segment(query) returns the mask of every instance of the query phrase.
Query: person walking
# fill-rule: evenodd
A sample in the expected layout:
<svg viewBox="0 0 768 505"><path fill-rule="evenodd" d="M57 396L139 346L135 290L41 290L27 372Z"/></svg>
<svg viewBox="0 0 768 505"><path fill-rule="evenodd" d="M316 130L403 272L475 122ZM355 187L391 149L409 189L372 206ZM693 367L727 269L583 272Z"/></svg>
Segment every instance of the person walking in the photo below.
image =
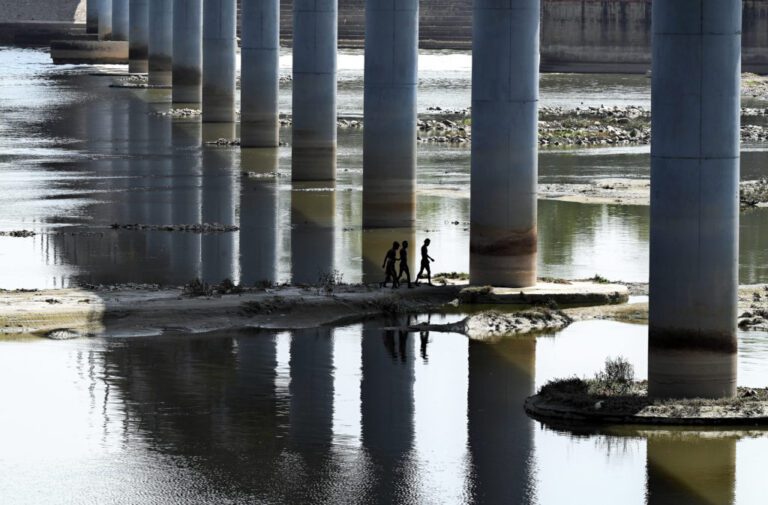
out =
<svg viewBox="0 0 768 505"><path fill-rule="evenodd" d="M397 251L400 247L400 245L396 240L392 245L391 249L387 251L382 266L385 270L385 280L380 285L381 288L385 287L390 280L392 281L392 289L398 288L399 284L397 274L395 267L395 263L397 260Z"/></svg>
<svg viewBox="0 0 768 505"><path fill-rule="evenodd" d="M417 285L425 270L429 286L433 286L431 279L431 272L430 261L432 262L436 261L428 255L428 248L431 242L430 239L426 238L421 249L421 260L420 269L416 277L415 281Z"/></svg>
<svg viewBox="0 0 768 505"><path fill-rule="evenodd" d="M407 282L407 287L412 288L414 287L411 282L411 278L408 263L408 242L409 241L405 240L402 242L402 246L400 250L400 263L399 274L397 279L399 284L401 278L405 274Z"/></svg>

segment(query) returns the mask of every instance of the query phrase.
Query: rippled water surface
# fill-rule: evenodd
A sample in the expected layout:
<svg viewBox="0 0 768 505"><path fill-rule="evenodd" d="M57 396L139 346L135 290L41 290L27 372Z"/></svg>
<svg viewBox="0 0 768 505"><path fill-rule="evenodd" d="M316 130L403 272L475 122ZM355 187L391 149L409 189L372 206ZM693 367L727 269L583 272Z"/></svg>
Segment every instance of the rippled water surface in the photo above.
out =
<svg viewBox="0 0 768 505"><path fill-rule="evenodd" d="M512 339L495 344L471 342L459 334L418 334L385 329L406 321L383 320L339 328L278 333L194 335L50 341L0 341L0 494L6 503L393 503L503 503L557 505L565 503L616 504L764 504L764 457L768 442L761 432L722 432L634 427L553 431L529 419L522 410L522 400L548 379L570 375L589 376L601 368L605 357L623 354L636 364L638 377L645 377L646 327L608 322L578 323L554 336ZM743 385L765 385L767 353L763 343L767 335L742 334L739 373Z"/></svg>

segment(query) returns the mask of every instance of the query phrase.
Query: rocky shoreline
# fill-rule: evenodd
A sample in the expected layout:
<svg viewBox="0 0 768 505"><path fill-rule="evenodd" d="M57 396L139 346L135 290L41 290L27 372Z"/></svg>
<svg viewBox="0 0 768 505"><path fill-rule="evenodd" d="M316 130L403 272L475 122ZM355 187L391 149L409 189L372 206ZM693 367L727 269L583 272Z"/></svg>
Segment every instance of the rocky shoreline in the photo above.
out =
<svg viewBox="0 0 768 505"><path fill-rule="evenodd" d="M651 425L768 425L768 388L738 388L737 397L730 399L658 399L648 397L646 381L631 382L626 389L620 392L593 392L594 380L571 378L552 381L541 388L537 394L527 398L524 405L525 410L532 418L545 422Z"/></svg>

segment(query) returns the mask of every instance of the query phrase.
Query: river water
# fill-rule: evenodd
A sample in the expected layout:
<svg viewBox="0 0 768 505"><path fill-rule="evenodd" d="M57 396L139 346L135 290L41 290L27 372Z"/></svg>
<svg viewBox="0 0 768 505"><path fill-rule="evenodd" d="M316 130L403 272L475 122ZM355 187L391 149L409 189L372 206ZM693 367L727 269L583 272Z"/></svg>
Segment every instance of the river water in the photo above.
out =
<svg viewBox="0 0 768 505"><path fill-rule="evenodd" d="M554 335L484 345L453 334L418 335L385 329L400 322L383 320L348 327L297 332L88 339L61 342L33 339L0 340L0 496L3 503L425 503L764 504L763 464L768 442L760 432L585 427L576 431L555 431L526 418L521 401L552 377L595 374L608 356L623 355L635 364L638 378L645 378L647 327L610 322L580 322ZM45 51L4 48L0 58L0 231L27 229L38 233L28 238L0 237L0 288L64 287L79 283L147 282L178 285L197 277L210 280L315 282L319 273L339 270L347 281L361 281L365 262L379 262L387 239L361 231L361 131L339 131L339 178L334 188L290 185L290 147L271 154L203 144L204 140L238 135L230 128L154 115L168 110L168 92L108 88L112 78L89 75L93 68L52 66ZM582 279L596 274L620 281L648 280L648 207L544 202L539 205L540 275ZM419 146L417 226L401 232L417 242L431 237L436 271L468 271L469 149L434 145ZM648 177L648 147L541 152L541 182L577 182L596 177ZM643 76L546 76L541 77L543 105L649 104L649 81ZM465 53L422 54L419 108L469 106L469 58ZM768 212L759 210L741 214L741 282L768 282ZM740 333L739 384L763 387L768 381L768 334ZM339 109L351 117L362 113L362 56L352 52L340 55ZM208 234L110 229L110 224L184 224L203 222L238 225L240 232ZM744 146L742 179L765 176L766 145ZM282 86L281 108L290 113L290 84ZM287 73L291 57L284 55L282 65Z"/></svg>

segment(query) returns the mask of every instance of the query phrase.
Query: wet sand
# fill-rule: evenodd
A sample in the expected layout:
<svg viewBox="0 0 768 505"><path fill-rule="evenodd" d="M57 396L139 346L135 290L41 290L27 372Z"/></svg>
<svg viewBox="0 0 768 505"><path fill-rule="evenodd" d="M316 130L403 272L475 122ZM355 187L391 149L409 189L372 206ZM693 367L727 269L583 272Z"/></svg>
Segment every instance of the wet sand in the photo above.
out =
<svg viewBox="0 0 768 505"><path fill-rule="evenodd" d="M61 339L91 336L157 335L170 332L201 333L219 330L249 329L292 330L350 323L388 314L423 313L464 313L479 309L474 305L458 305L459 294L466 284L449 284L444 286L392 289L358 285L336 286L332 291L316 286L280 286L272 288L251 288L239 293L204 296L190 296L181 288L127 285L87 289L79 288L67 289L0 291L0 337L30 335ZM566 308L562 312L574 321L607 320L643 324L648 323L648 302ZM739 328L768 332L768 284L740 286L739 295ZM629 292L642 292L644 285L632 285Z"/></svg>
<svg viewBox="0 0 768 505"><path fill-rule="evenodd" d="M291 330L338 324L388 313L435 311L457 297L460 286L421 287L410 290L375 289L364 286L341 286L328 293L323 288L286 286L251 290L244 293L195 297L185 296L182 288L123 287L117 286L101 290L72 289L0 292L0 335L22 335L29 334L58 338L67 336L106 335L113 336L161 334L167 332L199 333L225 329L249 329Z"/></svg>

